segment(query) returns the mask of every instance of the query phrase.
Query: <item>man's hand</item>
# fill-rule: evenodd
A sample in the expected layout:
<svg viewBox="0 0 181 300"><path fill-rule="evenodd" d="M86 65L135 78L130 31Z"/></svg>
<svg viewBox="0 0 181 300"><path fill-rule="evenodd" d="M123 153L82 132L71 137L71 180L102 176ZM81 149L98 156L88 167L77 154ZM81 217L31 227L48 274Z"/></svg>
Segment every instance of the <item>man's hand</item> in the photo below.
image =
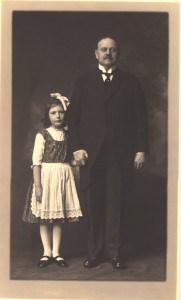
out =
<svg viewBox="0 0 181 300"><path fill-rule="evenodd" d="M143 166L145 162L145 153L143 152L138 152L137 154L136 152L134 163L136 169L141 169Z"/></svg>
<svg viewBox="0 0 181 300"><path fill-rule="evenodd" d="M74 159L76 162L78 166L82 166L85 165L86 162L88 158L88 154L87 154L86 150L79 150L73 153Z"/></svg>

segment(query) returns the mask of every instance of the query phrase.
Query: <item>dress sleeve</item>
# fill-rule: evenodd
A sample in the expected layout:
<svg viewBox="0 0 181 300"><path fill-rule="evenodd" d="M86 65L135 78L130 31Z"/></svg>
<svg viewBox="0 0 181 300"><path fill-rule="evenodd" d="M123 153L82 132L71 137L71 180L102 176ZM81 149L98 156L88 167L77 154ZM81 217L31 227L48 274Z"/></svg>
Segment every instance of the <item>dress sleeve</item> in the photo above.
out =
<svg viewBox="0 0 181 300"><path fill-rule="evenodd" d="M43 136L41 135L43 134L37 133L36 137L35 138L34 148L32 157L33 165L33 166L37 165L41 165L42 164L42 160L44 153L45 145L45 141Z"/></svg>

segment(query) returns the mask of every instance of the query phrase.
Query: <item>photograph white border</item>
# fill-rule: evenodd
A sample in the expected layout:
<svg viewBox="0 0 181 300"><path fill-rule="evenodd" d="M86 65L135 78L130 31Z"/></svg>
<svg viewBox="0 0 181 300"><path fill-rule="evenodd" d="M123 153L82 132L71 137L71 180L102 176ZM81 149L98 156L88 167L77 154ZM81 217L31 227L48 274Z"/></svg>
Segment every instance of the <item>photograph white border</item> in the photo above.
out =
<svg viewBox="0 0 181 300"><path fill-rule="evenodd" d="M105 1L86 1L82 2L72 1L7 1L1 2L1 90L0 113L0 187L1 194L0 209L0 234L1 238L0 247L0 298L29 299L103 299L144 300L176 300L177 244L177 215L178 163L178 149L179 101L179 37L180 7L179 2L135 2L117 1L113 2ZM119 11L168 12L169 16L169 67L168 106L168 207L168 215L167 230L168 234L167 257L167 278L165 282L124 282L68 281L33 281L9 280L10 258L10 191L11 169L11 122L12 84L12 33L11 29L12 21L12 10L69 11Z"/></svg>

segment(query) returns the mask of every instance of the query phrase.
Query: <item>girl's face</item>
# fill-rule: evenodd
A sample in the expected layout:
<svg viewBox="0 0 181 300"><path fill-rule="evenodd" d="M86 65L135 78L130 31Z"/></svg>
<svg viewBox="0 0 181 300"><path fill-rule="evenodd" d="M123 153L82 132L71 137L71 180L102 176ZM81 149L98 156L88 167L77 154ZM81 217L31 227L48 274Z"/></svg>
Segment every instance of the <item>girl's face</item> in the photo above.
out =
<svg viewBox="0 0 181 300"><path fill-rule="evenodd" d="M58 129L62 127L64 120L65 116L65 112L61 104L59 105L57 105L51 108L50 107L49 113L49 117L51 124L53 128Z"/></svg>

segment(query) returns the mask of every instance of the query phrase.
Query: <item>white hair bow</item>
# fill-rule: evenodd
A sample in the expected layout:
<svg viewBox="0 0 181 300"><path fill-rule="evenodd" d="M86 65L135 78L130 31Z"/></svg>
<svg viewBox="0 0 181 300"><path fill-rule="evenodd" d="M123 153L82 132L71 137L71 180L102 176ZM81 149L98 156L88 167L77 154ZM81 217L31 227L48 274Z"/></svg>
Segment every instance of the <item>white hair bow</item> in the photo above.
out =
<svg viewBox="0 0 181 300"><path fill-rule="evenodd" d="M68 97L67 99L64 95L63 97L60 93L51 93L50 96L60 100L61 103L63 107L64 111L66 111L68 106L69 106L70 102L69 103Z"/></svg>

